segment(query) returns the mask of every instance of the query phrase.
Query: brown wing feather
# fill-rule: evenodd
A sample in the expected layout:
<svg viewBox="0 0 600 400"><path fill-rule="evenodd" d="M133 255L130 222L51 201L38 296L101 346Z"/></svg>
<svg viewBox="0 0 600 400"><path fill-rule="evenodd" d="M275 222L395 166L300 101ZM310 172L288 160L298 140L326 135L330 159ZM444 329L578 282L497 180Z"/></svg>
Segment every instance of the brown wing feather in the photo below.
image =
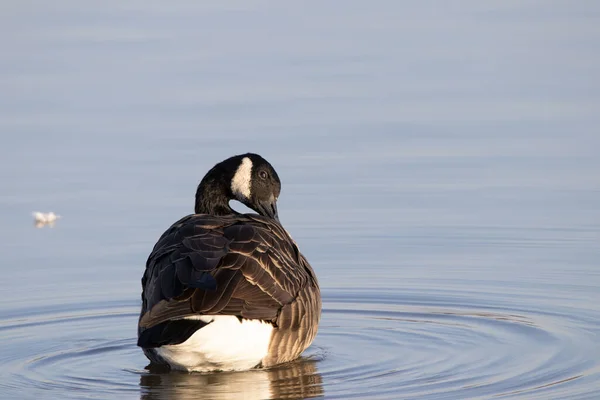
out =
<svg viewBox="0 0 600 400"><path fill-rule="evenodd" d="M142 310L139 323L140 331L165 321L200 314L208 315L221 314L277 322L278 315L284 306L293 302L298 293L309 283L317 285L311 267L305 268L295 243L283 228L275 221L254 215L217 216L201 215L190 215L177 222L161 236L149 257L142 283Z"/></svg>

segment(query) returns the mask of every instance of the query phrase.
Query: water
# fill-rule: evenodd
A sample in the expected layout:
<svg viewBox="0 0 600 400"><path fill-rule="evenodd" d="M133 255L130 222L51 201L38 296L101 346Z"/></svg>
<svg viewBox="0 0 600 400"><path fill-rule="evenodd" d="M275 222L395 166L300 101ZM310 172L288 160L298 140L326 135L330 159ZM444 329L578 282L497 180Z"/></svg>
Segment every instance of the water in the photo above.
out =
<svg viewBox="0 0 600 400"><path fill-rule="evenodd" d="M0 398L43 399L68 398L178 399L271 398L464 399L468 398L593 399L600 397L600 175L599 4L592 2L475 1L406 3L393 1L283 4L258 1L202 2L7 2L0 6L0 184L0 274ZM279 209L284 226L291 232L319 275L325 305L319 335L300 361L271 370L206 375L150 372L135 341L141 279L147 254L165 227L192 210L195 185L210 166L228 156L247 151L259 152L274 164L284 184ZM35 210L56 212L64 216L52 227L34 228L29 213Z"/></svg>

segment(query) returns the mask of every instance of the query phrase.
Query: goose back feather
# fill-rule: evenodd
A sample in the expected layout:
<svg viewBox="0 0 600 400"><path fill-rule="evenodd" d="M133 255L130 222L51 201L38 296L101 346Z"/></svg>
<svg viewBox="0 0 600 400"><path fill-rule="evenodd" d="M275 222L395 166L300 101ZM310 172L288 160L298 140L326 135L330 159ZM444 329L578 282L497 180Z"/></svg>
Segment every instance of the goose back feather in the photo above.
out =
<svg viewBox="0 0 600 400"><path fill-rule="evenodd" d="M263 367L294 360L310 345L316 335L321 311L321 302L318 283L314 271L284 228L274 219L252 214L223 215L194 214L185 217L173 224L160 238L149 256L142 282L142 306L138 329L139 343L150 360L164 364L155 348L183 343L198 330L203 328L208 322L193 317L223 315L234 316L241 320L257 320L271 324L274 328L269 342L267 354L260 363Z"/></svg>

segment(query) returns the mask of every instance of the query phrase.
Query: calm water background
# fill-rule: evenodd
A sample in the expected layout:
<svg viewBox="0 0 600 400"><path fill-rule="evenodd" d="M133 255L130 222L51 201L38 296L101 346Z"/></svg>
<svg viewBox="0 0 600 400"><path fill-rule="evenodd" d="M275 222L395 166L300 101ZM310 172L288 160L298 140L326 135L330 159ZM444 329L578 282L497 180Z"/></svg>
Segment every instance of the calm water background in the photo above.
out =
<svg viewBox="0 0 600 400"><path fill-rule="evenodd" d="M526 399L594 399L600 397L600 3L594 1L316 2L284 3L263 1L194 2L129 1L4 1L0 6L0 294L0 398L247 399L311 397L389 399L521 398ZM141 278L146 257L158 236L175 220L192 211L195 186L209 167L225 157L247 151L259 152L275 165L284 184L279 207L282 221L318 272L325 301L320 333L303 360L274 370L229 374L150 374L135 340ZM54 211L65 216L54 227L34 228L30 215L33 210Z"/></svg>

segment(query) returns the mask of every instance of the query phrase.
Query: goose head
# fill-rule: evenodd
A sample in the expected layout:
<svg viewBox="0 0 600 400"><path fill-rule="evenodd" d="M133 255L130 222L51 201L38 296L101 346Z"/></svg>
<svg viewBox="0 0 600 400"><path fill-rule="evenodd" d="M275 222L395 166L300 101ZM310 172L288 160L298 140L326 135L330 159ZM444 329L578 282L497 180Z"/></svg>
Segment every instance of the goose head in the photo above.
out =
<svg viewBox="0 0 600 400"><path fill-rule="evenodd" d="M269 162L256 153L248 153L231 157L217 164L207 173L198 186L196 198L195 212L216 215L237 214L229 205L229 200L237 200L261 215L278 220L277 205L276 203L281 190L281 183L276 172Z"/></svg>

